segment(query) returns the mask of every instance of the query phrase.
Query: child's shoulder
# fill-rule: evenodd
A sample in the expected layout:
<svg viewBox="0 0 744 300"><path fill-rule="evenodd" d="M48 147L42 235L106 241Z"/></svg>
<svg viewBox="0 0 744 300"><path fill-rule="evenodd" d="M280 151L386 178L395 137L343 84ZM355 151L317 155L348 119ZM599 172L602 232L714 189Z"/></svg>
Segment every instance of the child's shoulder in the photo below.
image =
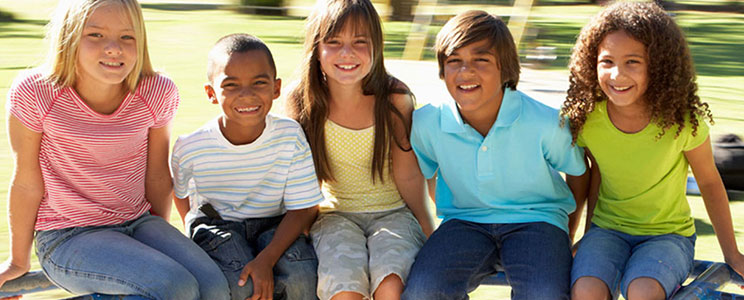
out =
<svg viewBox="0 0 744 300"><path fill-rule="evenodd" d="M50 80L44 75L40 69L31 69L20 72L14 80L11 86L11 91L16 91L20 90L27 91L31 91L35 92L49 90L47 91L60 90L61 88L57 86Z"/></svg>
<svg viewBox="0 0 744 300"><path fill-rule="evenodd" d="M431 122L438 122L442 114L447 113L451 113L450 105L444 102L433 102L416 109L413 114L414 125L419 124L426 123L429 127Z"/></svg>
<svg viewBox="0 0 744 300"><path fill-rule="evenodd" d="M194 131L190 133L179 135L174 145L174 154L179 151L184 151L190 147L191 145L207 143L208 140L214 139L214 134L219 133L219 130L217 118L213 118L202 126Z"/></svg>
<svg viewBox="0 0 744 300"><path fill-rule="evenodd" d="M135 93L147 99L158 98L157 95L172 93L178 90L174 82L168 77L162 74L158 73L154 75L141 78Z"/></svg>
<svg viewBox="0 0 744 300"><path fill-rule="evenodd" d="M549 121L550 120L557 120L559 114L559 110L548 105L535 99L528 95L520 91L514 90L515 97L519 97L522 104L522 112L528 117L532 119Z"/></svg>

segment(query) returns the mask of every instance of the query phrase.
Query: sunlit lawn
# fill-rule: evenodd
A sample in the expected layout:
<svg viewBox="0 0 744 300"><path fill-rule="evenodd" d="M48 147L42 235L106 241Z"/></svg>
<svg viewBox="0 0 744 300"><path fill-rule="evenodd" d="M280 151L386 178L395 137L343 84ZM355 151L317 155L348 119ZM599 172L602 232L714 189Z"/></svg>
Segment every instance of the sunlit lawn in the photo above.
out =
<svg viewBox="0 0 744 300"><path fill-rule="evenodd" d="M175 121L174 136L191 132L219 112L218 107L207 102L202 94L205 81L206 53L217 38L229 33L244 32L256 35L268 43L275 57L279 75L287 87L296 77L293 71L300 63L302 53L303 21L301 17L266 17L238 14L228 10L179 8L159 1L143 1L151 55L154 65L173 79L179 87L182 103ZM678 21L688 34L699 74L700 96L710 103L717 122L712 131L714 135L731 132L744 136L744 98L744 62L738 48L744 35L744 17L740 14L685 12L677 12ZM13 79L19 71L42 62L46 49L42 37L48 14L57 1L49 0L17 1L0 0L0 10L13 12L17 21L0 21L0 95L4 97ZM522 47L528 48L540 45L555 46L559 59L547 68L561 74L565 74L565 63L579 29L598 8L587 5L573 5L569 7L558 6L536 7L529 21L532 27L539 29L526 37ZM0 240L0 260L8 256L6 217L7 188L12 168L5 130L5 114L0 114ZM698 228L697 258L720 261L722 257L700 198L689 197ZM402 22L386 22L386 58L401 58L410 24ZM472 294L473 299L509 299L509 287L481 287ZM743 248L744 216L744 202L732 202L732 209L739 243ZM30 296L25 299L44 299L64 297L62 292L49 292ZM442 13L452 14L464 8L457 6L447 6ZM427 48L423 57L433 60L433 53ZM441 23L428 29L434 35ZM175 213L170 220L180 228ZM298 0L299 5L307 5L313 1ZM273 106L280 108L284 103L278 99ZM0 107L5 108L5 101L0 101ZM34 269L39 269L34 259ZM430 37L428 46L434 43ZM417 85L409 80L408 85ZM493 8L500 11L504 8Z"/></svg>

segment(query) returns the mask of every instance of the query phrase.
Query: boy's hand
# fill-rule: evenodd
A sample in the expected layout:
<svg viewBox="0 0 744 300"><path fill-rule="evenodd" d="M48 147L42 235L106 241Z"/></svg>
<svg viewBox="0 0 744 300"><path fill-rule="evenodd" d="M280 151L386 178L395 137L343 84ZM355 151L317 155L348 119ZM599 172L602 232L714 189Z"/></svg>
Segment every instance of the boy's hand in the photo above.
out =
<svg viewBox="0 0 744 300"><path fill-rule="evenodd" d="M259 255L253 260L244 266L244 267L239 278L238 285L243 286L250 275L253 283L253 295L249 300L254 300L265 299L269 300L273 299L274 286L273 275L273 266L271 263L267 262Z"/></svg>

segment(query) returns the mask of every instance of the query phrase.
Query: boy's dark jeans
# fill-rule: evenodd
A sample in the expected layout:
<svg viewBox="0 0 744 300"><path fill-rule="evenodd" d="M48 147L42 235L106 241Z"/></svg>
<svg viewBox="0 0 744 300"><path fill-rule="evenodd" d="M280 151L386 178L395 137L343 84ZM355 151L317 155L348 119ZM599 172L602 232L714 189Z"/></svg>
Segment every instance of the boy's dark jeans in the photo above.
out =
<svg viewBox="0 0 744 300"><path fill-rule="evenodd" d="M284 215L274 217L246 219L242 221L230 221L205 217L197 218L191 225L192 238L199 246L203 248L222 270L229 284L232 298L242 300L252 296L253 292L252 280L250 276L243 287L238 286L238 280L244 266L251 261L271 242L277 227ZM317 271L317 259L310 239L302 233L298 238L285 252L273 268L275 284L274 299L316 299Z"/></svg>

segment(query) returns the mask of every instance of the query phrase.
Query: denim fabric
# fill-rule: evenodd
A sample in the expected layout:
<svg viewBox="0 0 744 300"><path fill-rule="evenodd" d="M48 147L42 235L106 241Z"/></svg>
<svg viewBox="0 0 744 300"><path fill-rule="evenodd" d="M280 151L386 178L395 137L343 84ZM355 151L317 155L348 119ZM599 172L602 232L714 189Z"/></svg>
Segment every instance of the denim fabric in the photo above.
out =
<svg viewBox="0 0 744 300"><path fill-rule="evenodd" d="M200 248L162 218L146 214L137 219L116 225L83 227L78 227L36 232L36 252L44 271L52 282L70 292L76 294L84 294L97 293L115 295L137 295L152 299L228 299L228 285L217 266Z"/></svg>
<svg viewBox="0 0 744 300"><path fill-rule="evenodd" d="M553 225L544 222L507 224L483 224L454 219L442 224L430 237L419 252L413 265L402 299L412 300L427 299L468 299L467 293L473 291L484 278L496 272L498 266L502 266L512 290L512 299L569 299L569 280L572 260L568 237L565 231Z"/></svg>
<svg viewBox="0 0 744 300"><path fill-rule="evenodd" d="M620 292L627 297L627 287L633 280L640 277L649 277L657 280L665 291L669 299L686 279L694 264L694 247L696 236L685 237L675 234L634 236L617 231L604 229L592 224L591 228L583 237L579 245L572 270L571 279L572 284L581 277L591 276L600 279L607 285L615 300Z"/></svg>
<svg viewBox="0 0 744 300"><path fill-rule="evenodd" d="M244 266L255 258L272 240L277 227L284 215L275 217L247 219L239 222L222 220L205 217L198 218L192 223L193 240L208 253L222 270L230 287L232 299L241 300L251 297L253 293L253 286L250 276L243 287L238 286L238 280ZM275 289L273 298L293 300L300 299L316 299L317 267L317 259L309 238L302 233L279 259L273 268Z"/></svg>

